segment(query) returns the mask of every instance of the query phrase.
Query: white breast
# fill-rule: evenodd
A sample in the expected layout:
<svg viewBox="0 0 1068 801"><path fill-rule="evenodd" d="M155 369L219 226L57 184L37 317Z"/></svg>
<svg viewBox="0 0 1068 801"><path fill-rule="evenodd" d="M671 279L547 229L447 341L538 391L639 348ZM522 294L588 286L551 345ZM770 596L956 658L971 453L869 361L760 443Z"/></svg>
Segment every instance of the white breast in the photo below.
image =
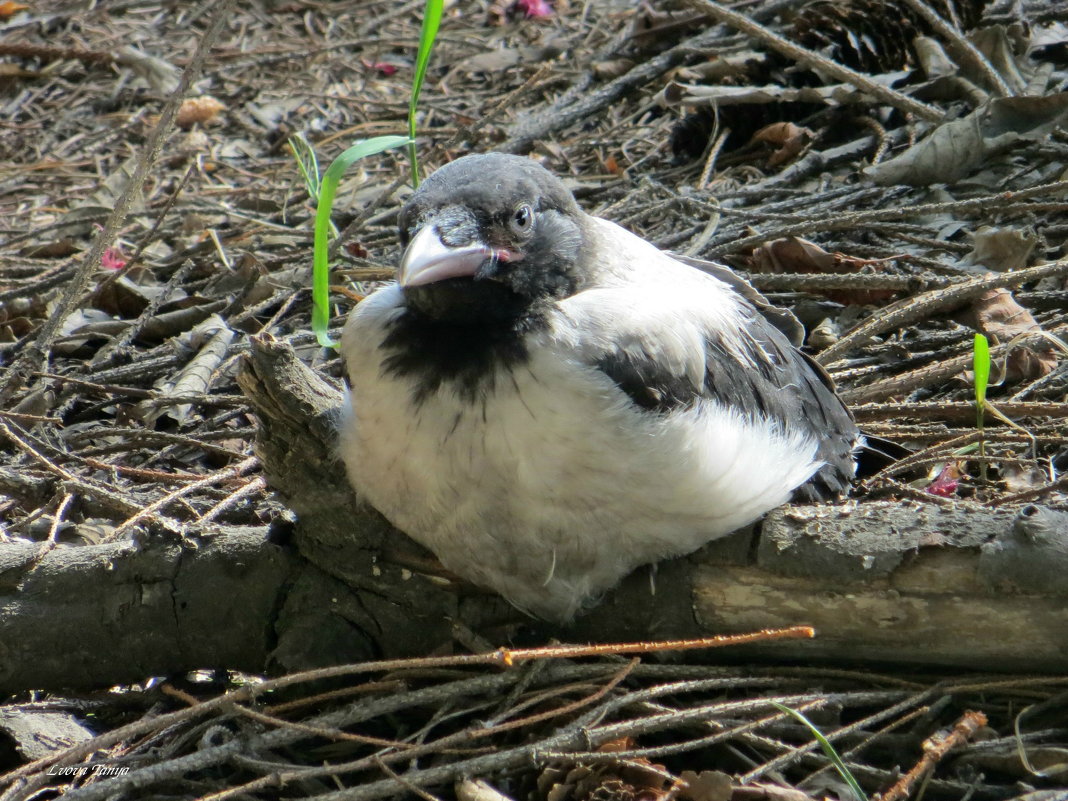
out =
<svg viewBox="0 0 1068 801"><path fill-rule="evenodd" d="M342 343L353 392L351 411L341 433L341 453L354 488L399 528L432 550L449 570L499 592L521 609L551 619L568 619L590 598L608 589L637 566L693 550L748 523L787 500L792 489L807 480L818 467L815 441L747 421L710 400L684 412L656 416L635 407L610 379L576 360L573 324L563 311L532 349L529 363L495 376L495 388L479 404L460 397L447 384L415 408L407 380L382 373L380 346L387 323L399 313L402 295L392 286L364 301L350 316Z"/></svg>

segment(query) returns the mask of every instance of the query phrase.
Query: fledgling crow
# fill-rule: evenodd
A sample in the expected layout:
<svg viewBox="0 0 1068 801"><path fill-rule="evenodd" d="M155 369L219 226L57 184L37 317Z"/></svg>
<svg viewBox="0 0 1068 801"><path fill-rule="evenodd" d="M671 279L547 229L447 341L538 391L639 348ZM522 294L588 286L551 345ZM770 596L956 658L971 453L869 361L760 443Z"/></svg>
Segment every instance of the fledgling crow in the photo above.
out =
<svg viewBox="0 0 1068 801"><path fill-rule="evenodd" d="M354 488L397 527L434 552L448 570L501 594L519 608L545 619L565 621L639 565L688 553L745 525L794 497L825 498L842 494L854 475L860 433L823 373L781 332L781 312L761 307L762 298L726 268L706 262L702 273L607 220L585 214L559 179L528 158L494 153L462 157L431 174L403 207L398 221L404 250L397 283L379 290L360 303L348 318L341 345L351 388L351 407L341 430L341 453Z"/></svg>

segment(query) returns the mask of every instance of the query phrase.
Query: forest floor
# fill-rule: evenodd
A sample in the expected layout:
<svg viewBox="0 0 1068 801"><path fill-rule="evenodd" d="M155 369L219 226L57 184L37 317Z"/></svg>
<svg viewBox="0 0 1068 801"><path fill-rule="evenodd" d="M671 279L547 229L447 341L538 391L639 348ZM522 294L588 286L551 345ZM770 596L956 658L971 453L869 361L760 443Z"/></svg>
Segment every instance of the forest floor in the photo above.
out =
<svg viewBox="0 0 1068 801"><path fill-rule="evenodd" d="M419 159L424 174L465 153L498 150L531 155L564 178L586 211L618 222L666 250L726 263L805 323L807 348L828 371L864 429L914 452L856 488L860 498L913 498L939 504L1068 507L1068 170L1068 4L1058 1L920 3L915 0L747 0L733 5L757 30L742 31L699 3L457 0L448 4L419 105ZM339 357L317 345L309 325L313 202L290 143L302 136L325 165L357 139L404 132L423 2L262 0L232 7L202 64L193 56L222 4L129 1L0 3L0 542L97 544L167 522L192 535L216 525L265 525L284 511L270 493L253 450L256 422L234 379L255 334L286 340L317 370L338 378ZM704 704L738 701L712 717L642 735L624 727L616 745L584 760L551 753L525 767L489 768L481 775L517 798L847 798L849 793L798 723L742 702L773 693L808 691L865 789L885 792L923 754L923 742L981 707L991 722L939 766L925 792L936 798L1004 799L1068 785L1063 679L877 675L861 671L733 669L731 689L694 686ZM333 221L344 233L332 277L333 326L397 264L396 210L410 190L405 156L399 149L356 162L340 184ZM497 688L503 705L529 692L534 711L551 695L616 698L611 716L673 710L704 668L682 664L625 676L612 662L610 674ZM283 767L234 761L174 784L172 797L199 797L233 784L240 798L331 797L384 797L386 790L355 791L412 766L377 758L347 775L306 774L292 784L247 784ZM420 741L442 719L492 717L492 708L413 703L367 730L381 740ZM974 334L989 337L992 363L985 432L976 428ZM147 686L114 717L116 721L182 702ZM547 735L535 718L476 747L500 750ZM318 740L312 749L287 745L278 765L343 760ZM195 749L193 721L161 746L169 757ZM106 707L97 699L49 699L51 711ZM423 766L456 760L452 745L438 744ZM0 770L28 757L18 746L5 756L0 722ZM418 785L448 795L452 782L418 778ZM174 96L184 69L191 83L184 103Z"/></svg>

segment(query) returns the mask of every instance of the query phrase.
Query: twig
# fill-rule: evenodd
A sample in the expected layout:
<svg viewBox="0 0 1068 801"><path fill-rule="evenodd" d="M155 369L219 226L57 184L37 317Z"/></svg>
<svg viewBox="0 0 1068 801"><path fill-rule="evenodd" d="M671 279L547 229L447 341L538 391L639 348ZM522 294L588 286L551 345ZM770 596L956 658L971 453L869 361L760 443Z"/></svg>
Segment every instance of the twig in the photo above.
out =
<svg viewBox="0 0 1068 801"><path fill-rule="evenodd" d="M263 476L257 476L223 499L197 519L198 526L212 521L221 513L232 506L245 497L266 490L267 485L266 480Z"/></svg>
<svg viewBox="0 0 1068 801"><path fill-rule="evenodd" d="M956 420L973 421L975 413L974 402L928 402L903 404L891 403L868 403L861 405L851 405L850 410L858 421L912 418L942 420ZM998 408L1005 414L1014 418L1033 417L1044 417L1063 418L1068 417L1068 403L1002 402L998 402Z"/></svg>
<svg viewBox="0 0 1068 801"><path fill-rule="evenodd" d="M712 648L783 639L812 639L815 635L815 630L807 626L795 626L782 629L767 629L751 633L732 635L724 635L697 639L593 645L564 645L525 649L501 649L495 653L501 664L508 665L531 659L577 658L610 654L615 655Z"/></svg>
<svg viewBox="0 0 1068 801"><path fill-rule="evenodd" d="M701 190L705 189L715 168L717 158L722 149L727 138L731 132L730 128L724 128L718 135L711 147L707 157L699 179L697 183L697 188Z"/></svg>
<svg viewBox="0 0 1068 801"><path fill-rule="evenodd" d="M76 60L82 62L103 65L114 64L119 59L113 54L108 52L88 50L80 48L68 47L62 47L24 43L9 42L0 44L0 56L13 56L19 58L31 58L50 61Z"/></svg>
<svg viewBox="0 0 1068 801"><path fill-rule="evenodd" d="M867 76L836 63L812 51L796 45L743 15L730 10L711 0L685 0L685 4L712 17L719 22L730 26L758 40L777 51L809 67L823 72L841 81L848 83L886 103L902 111L932 122L940 122L944 116L943 112L902 93L876 83Z"/></svg>
<svg viewBox="0 0 1068 801"><path fill-rule="evenodd" d="M846 290L885 290L915 292L962 283L964 279L956 279L945 276L932 276L892 275L876 273L764 273L750 272L745 274L745 279L757 289L769 291L807 291Z"/></svg>
<svg viewBox="0 0 1068 801"><path fill-rule="evenodd" d="M815 231L851 230L867 223L933 215L978 212L988 218L992 215L1013 213L1030 214L1037 211L1064 210L1068 205L1061 201L1050 203L1022 203L1031 197L1064 192L1068 187L1068 180L1041 185L1023 190L987 195L946 203L934 203L909 206L893 206L862 211L839 213L822 218L799 218L797 223L723 243L708 250L705 256L712 258L728 253L744 253L770 239L791 235L810 235Z"/></svg>
<svg viewBox="0 0 1068 801"><path fill-rule="evenodd" d="M852 349L865 344L879 334L925 319L932 313L951 310L977 297L989 289L1014 286L1048 277L1068 274L1068 259L1031 268L1005 273L991 274L925 293L915 298L908 299L883 310L844 336L840 340L815 356L818 362L827 365L842 357Z"/></svg>
<svg viewBox="0 0 1068 801"><path fill-rule="evenodd" d="M907 797L913 785L922 777L934 768L939 761L952 749L964 744L981 727L987 725L987 718L984 713L976 711L967 711L958 721L950 732L944 736L930 738L923 743L924 754L914 767L887 791L875 797L875 801L898 801Z"/></svg>
<svg viewBox="0 0 1068 801"><path fill-rule="evenodd" d="M1032 501L1057 490L1068 489L1068 472L1055 481L1045 485L1016 493L991 499L984 504L987 506L1002 506Z"/></svg>
<svg viewBox="0 0 1068 801"><path fill-rule="evenodd" d="M418 797L424 799L424 801L442 801L441 799L414 785L403 777L399 775L389 767L385 763L381 758L376 756L374 761L380 769L401 786Z"/></svg>
<svg viewBox="0 0 1068 801"><path fill-rule="evenodd" d="M104 505L115 511L126 514L140 510L140 505L127 500L103 485L90 480L81 479L51 461L0 419L0 436L6 437L21 450L29 455L47 470L63 480L68 490L74 488L81 494L88 495L96 498Z"/></svg>
<svg viewBox="0 0 1068 801"><path fill-rule="evenodd" d="M110 535L111 539L116 539L130 528L163 509L173 502L201 488L214 485L240 475L258 464L258 458L254 456L245 459L237 464L196 481L191 482L166 495L140 510L120 524Z"/></svg>
<svg viewBox="0 0 1068 801"><path fill-rule="evenodd" d="M588 117L619 99L632 90L653 80L680 63L696 49L706 49L724 38L722 32L712 29L701 33L642 63L595 91L586 94L574 102L567 96L537 115L518 122L510 138L499 146L499 151L511 153L523 153L528 151L537 140L548 137L552 133Z"/></svg>

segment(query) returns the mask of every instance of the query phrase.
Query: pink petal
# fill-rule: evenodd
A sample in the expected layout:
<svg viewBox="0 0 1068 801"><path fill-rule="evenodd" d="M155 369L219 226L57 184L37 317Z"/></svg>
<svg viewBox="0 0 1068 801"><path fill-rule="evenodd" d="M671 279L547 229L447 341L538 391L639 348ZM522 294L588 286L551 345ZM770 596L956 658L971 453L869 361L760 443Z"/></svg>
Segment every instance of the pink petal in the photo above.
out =
<svg viewBox="0 0 1068 801"><path fill-rule="evenodd" d="M544 18L553 15L553 7L545 0L516 0L515 7L516 10L523 13L528 18Z"/></svg>
<svg viewBox="0 0 1068 801"><path fill-rule="evenodd" d="M390 76L394 74L398 71L398 67L394 64L382 61L376 62L371 62L363 58L361 61L366 68L374 70L384 76Z"/></svg>
<svg viewBox="0 0 1068 801"><path fill-rule="evenodd" d="M958 472L953 465L948 464L942 468L939 474L924 490L929 494L944 497L952 497L956 494L959 487L960 481Z"/></svg>
<svg viewBox="0 0 1068 801"><path fill-rule="evenodd" d="M102 255L102 266L107 269L116 270L123 268L127 262L122 253L118 248L107 248Z"/></svg>

